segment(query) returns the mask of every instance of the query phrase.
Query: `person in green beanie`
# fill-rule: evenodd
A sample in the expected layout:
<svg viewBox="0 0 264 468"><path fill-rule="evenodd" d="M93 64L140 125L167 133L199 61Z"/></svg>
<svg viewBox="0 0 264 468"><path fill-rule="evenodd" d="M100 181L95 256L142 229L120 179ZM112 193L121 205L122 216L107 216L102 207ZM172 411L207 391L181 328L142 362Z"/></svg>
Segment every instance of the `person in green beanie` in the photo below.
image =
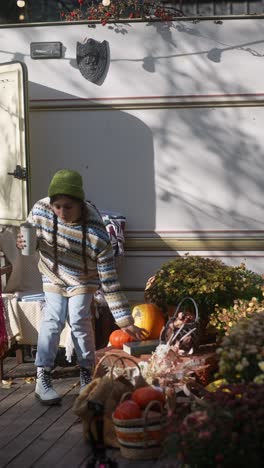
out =
<svg viewBox="0 0 264 468"><path fill-rule="evenodd" d="M119 327L126 330L134 339L143 339L146 335L146 331L135 326L128 301L121 289L115 266L115 261L111 242L99 212L92 203L85 201L82 177L76 170L62 169L55 173L48 188L48 197L42 199L35 203L28 217L28 221L35 225L37 234L37 246L40 258L38 266L42 276L43 288L45 295L45 304L43 316L40 326L35 364L37 367L36 396L43 404L50 405L59 403L61 398L53 387L51 381L50 373L55 361L61 333L67 320L71 328L72 339L80 368L80 385L81 391L91 380L95 357L95 349L94 336L91 319L90 308L93 295L100 285L104 293L106 300L116 322ZM26 243L20 233L17 238L17 247L22 249Z"/></svg>

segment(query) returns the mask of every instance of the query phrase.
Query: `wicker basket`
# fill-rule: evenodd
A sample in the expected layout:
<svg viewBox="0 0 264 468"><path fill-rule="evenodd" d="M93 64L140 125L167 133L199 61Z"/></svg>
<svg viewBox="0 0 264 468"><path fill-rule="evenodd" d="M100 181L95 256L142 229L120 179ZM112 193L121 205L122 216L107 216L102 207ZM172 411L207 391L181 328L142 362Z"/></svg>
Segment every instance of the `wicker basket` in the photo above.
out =
<svg viewBox="0 0 264 468"><path fill-rule="evenodd" d="M143 386L147 384L145 380L142 375L140 367L136 359L129 355L125 356L122 355L117 352L109 352L104 355L99 361L96 366L93 373L93 379L109 374L112 380L122 375L131 382L131 385L134 385L135 381L137 381L137 386ZM120 367L117 365L120 364Z"/></svg>
<svg viewBox="0 0 264 468"><path fill-rule="evenodd" d="M168 321L162 330L160 336L160 343L166 343L171 346L178 345L178 348L183 352L180 354L191 354L198 349L199 343L199 318L198 307L195 301L192 297L186 296L179 302L177 306L174 314ZM174 324L177 319L180 312L182 306L184 302L189 302L194 306L195 316L192 321L187 323L181 322L179 326L175 328ZM182 347L188 338L191 339L189 344L184 351Z"/></svg>
<svg viewBox="0 0 264 468"><path fill-rule="evenodd" d="M92 382L85 387L75 401L74 406L74 413L81 418L83 426L83 432L85 440L90 440L93 438L101 443L102 434L98 433L96 425L96 404L100 405L103 413L103 441L106 446L116 448L120 447L116 436L112 414L123 395L130 395L137 387L146 385L146 382L141 373L140 367L134 359L129 356L125 357L121 356L116 353L107 353L99 361L94 371ZM127 372L131 369L135 370L137 375L132 378L136 381L134 386L134 384Z"/></svg>
<svg viewBox="0 0 264 468"><path fill-rule="evenodd" d="M165 428L167 424L167 413L159 401L151 401L145 409L142 418L134 419L128 419L124 420L113 418L114 425L122 456L128 459L137 460L151 459L158 458L161 454L163 446L163 442L165 435ZM154 416L151 410L154 406L159 408L159 414Z"/></svg>

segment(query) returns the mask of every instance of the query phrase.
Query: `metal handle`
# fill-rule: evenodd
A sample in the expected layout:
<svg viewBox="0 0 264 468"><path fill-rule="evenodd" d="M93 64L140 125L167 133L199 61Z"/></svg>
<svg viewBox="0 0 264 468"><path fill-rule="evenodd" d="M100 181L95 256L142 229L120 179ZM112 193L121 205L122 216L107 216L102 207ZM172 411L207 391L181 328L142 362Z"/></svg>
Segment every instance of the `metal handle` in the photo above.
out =
<svg viewBox="0 0 264 468"><path fill-rule="evenodd" d="M20 165L16 165L14 172L8 172L8 175L12 175L13 177L18 179L21 180L27 180L27 170L26 168L22 168Z"/></svg>
<svg viewBox="0 0 264 468"><path fill-rule="evenodd" d="M195 301L192 297L187 296L183 298L182 299L178 304L176 308L175 315L174 313L173 319L175 319L177 317L178 313L180 310L181 305L187 300L193 303L195 311L195 322L198 322L199 320L198 306L197 305Z"/></svg>

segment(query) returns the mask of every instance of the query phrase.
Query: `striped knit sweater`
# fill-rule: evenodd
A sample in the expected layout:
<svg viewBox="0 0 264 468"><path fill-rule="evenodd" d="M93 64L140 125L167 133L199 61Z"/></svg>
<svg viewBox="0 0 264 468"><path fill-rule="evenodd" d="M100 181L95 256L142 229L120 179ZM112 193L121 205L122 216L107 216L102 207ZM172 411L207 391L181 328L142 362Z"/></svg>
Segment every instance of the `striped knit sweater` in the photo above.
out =
<svg viewBox="0 0 264 468"><path fill-rule="evenodd" d="M127 299L121 289L116 270L112 246L101 216L95 207L87 201L88 223L86 231L86 250L88 273L84 274L84 267L82 255L82 226L78 223L64 223L58 217L57 244L58 266L56 274L53 272L54 258L53 229L53 212L49 203L49 198L47 197L35 203L28 217L28 221L34 223L37 229L38 246L40 258L38 267L42 275L43 290L49 292L55 292L68 297L78 294L95 293L100 283L107 302L116 322L121 328L133 324L133 319Z"/></svg>

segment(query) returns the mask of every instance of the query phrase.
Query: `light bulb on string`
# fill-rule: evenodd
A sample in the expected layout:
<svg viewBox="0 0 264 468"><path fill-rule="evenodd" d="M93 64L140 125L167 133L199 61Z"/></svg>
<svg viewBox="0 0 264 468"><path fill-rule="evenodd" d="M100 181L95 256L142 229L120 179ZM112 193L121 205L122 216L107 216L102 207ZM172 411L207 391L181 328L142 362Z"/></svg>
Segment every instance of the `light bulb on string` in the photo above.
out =
<svg viewBox="0 0 264 468"><path fill-rule="evenodd" d="M25 17L22 13L20 16L19 14L19 20L22 21L26 18Z"/></svg>
<svg viewBox="0 0 264 468"><path fill-rule="evenodd" d="M105 6L105 7L110 5L111 1L112 0L102 0L102 5Z"/></svg>
<svg viewBox="0 0 264 468"><path fill-rule="evenodd" d="M25 5L25 1L23 0L17 0L17 5L19 8L23 8Z"/></svg>

